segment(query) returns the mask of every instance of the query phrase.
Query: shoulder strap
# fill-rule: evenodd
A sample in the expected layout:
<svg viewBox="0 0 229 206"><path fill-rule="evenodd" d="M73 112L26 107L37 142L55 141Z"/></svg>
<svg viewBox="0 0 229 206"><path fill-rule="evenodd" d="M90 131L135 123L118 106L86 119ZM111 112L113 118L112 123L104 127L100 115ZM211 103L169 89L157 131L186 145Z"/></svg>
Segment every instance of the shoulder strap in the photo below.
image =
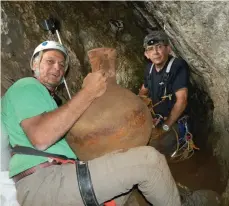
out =
<svg viewBox="0 0 229 206"><path fill-rule="evenodd" d="M153 89L152 78L151 80L152 76L152 73L154 65L155 64L151 64L149 71L147 67L147 74L148 72L147 77L147 81L148 85L149 95L152 99L153 95Z"/></svg>
<svg viewBox="0 0 229 206"><path fill-rule="evenodd" d="M154 64L152 63L151 67L150 68L149 75L151 75Z"/></svg>
<svg viewBox="0 0 229 206"><path fill-rule="evenodd" d="M171 67L173 63L173 62L175 59L175 57L172 57L169 62L166 69L166 73L169 73L171 69Z"/></svg>
<svg viewBox="0 0 229 206"><path fill-rule="evenodd" d="M162 78L162 80L159 84L164 87L164 91L162 95L164 96L167 95L167 87L169 76L171 69L173 63L175 59L175 57L172 57L169 62L167 66L166 71L163 75Z"/></svg>
<svg viewBox="0 0 229 206"><path fill-rule="evenodd" d="M175 57L172 57L169 61L169 62L166 68L166 72L163 74L161 82L159 84L161 88L159 90L160 97L163 96L165 96L167 92L167 87L170 71L173 63L175 59ZM152 64L149 72L149 75L150 77L154 66L154 64ZM153 85L150 85L151 90L152 90L151 92L153 92L152 86L153 88ZM147 84L152 84L152 81L151 81ZM152 97L152 94L151 95Z"/></svg>
<svg viewBox="0 0 229 206"><path fill-rule="evenodd" d="M165 84L167 84L168 79L171 68L173 63L175 59L175 57L172 57L169 62L167 66L166 71L163 76L162 78L162 82Z"/></svg>

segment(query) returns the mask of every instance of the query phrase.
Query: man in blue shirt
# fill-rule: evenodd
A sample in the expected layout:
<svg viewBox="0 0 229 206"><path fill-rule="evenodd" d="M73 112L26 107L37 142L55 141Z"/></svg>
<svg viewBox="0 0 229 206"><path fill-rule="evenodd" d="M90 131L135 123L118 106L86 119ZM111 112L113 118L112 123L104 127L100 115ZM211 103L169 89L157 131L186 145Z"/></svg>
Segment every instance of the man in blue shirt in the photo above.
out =
<svg viewBox="0 0 229 206"><path fill-rule="evenodd" d="M168 37L163 31L153 31L145 37L143 46L145 50L144 55L149 61L145 70L144 77L144 82L139 92L139 95L148 95L152 101L154 122L154 126L157 127L153 132L153 138L164 137L160 139L161 143L160 144L161 148L158 148L161 152L172 155L177 148L177 141L174 133L170 131L175 128L182 142L178 144L189 144L194 147L191 134L188 129L187 124L187 117L186 112L188 101L189 68L187 63L181 58L176 58L171 55L170 56L171 50ZM189 135L190 139L190 142L186 142L185 138ZM180 122L180 124L176 123Z"/></svg>

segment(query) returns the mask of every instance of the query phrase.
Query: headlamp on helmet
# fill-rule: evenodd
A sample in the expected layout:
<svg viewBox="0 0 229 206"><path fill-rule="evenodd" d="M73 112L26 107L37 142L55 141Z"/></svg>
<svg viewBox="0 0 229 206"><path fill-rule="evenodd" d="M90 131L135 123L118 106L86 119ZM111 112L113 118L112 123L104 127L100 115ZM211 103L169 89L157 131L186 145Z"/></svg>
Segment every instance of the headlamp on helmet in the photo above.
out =
<svg viewBox="0 0 229 206"><path fill-rule="evenodd" d="M144 38L143 46L145 49L149 46L155 45L156 44L161 43L165 45L168 45L169 44L169 40L168 37L165 32L161 31L153 31Z"/></svg>

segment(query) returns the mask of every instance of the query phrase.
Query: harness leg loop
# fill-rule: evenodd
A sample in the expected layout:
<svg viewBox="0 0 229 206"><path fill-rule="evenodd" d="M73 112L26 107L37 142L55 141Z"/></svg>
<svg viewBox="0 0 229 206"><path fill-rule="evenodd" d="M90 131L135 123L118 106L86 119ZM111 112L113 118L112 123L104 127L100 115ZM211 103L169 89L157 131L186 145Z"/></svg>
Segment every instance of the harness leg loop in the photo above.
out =
<svg viewBox="0 0 229 206"><path fill-rule="evenodd" d="M100 206L97 200L94 192L93 185L91 179L90 173L87 162L80 161L76 161L76 172L78 183L80 193L85 206Z"/></svg>

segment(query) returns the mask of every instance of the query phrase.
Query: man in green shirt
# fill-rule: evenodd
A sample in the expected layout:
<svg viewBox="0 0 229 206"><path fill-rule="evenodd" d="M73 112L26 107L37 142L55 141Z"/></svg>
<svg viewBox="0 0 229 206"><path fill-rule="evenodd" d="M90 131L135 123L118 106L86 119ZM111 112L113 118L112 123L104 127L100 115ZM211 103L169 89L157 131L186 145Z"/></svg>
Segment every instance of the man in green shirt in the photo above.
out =
<svg viewBox="0 0 229 206"><path fill-rule="evenodd" d="M69 59L67 51L63 46L56 42L50 41L45 41L36 48L31 60L31 68L34 72L34 77L29 77L19 80L9 88L2 100L2 120L8 133L10 145L14 147L18 145L56 155L63 155L70 159L76 159L75 155L70 148L63 137L95 99L101 96L106 90L107 85L106 80L106 76L100 71L88 74L83 82L83 87L72 99L62 106L58 107L53 97L56 89L63 80L63 77L68 67ZM134 185L138 184L138 187L149 202L156 206L177 206L181 205L180 199L176 185L165 160L164 156L151 147L145 146L131 149L125 152L108 154L87 162L92 186L90 188L97 205L101 204L117 196L130 191ZM16 184L17 194L17 198L20 205L46 206L53 205L86 205L85 201L91 201L91 197L85 196L82 188L78 186L79 180L76 174L76 164L67 163L65 164L58 164L51 160L47 157L15 153L11 158L9 167L10 175L14 180Z"/></svg>

